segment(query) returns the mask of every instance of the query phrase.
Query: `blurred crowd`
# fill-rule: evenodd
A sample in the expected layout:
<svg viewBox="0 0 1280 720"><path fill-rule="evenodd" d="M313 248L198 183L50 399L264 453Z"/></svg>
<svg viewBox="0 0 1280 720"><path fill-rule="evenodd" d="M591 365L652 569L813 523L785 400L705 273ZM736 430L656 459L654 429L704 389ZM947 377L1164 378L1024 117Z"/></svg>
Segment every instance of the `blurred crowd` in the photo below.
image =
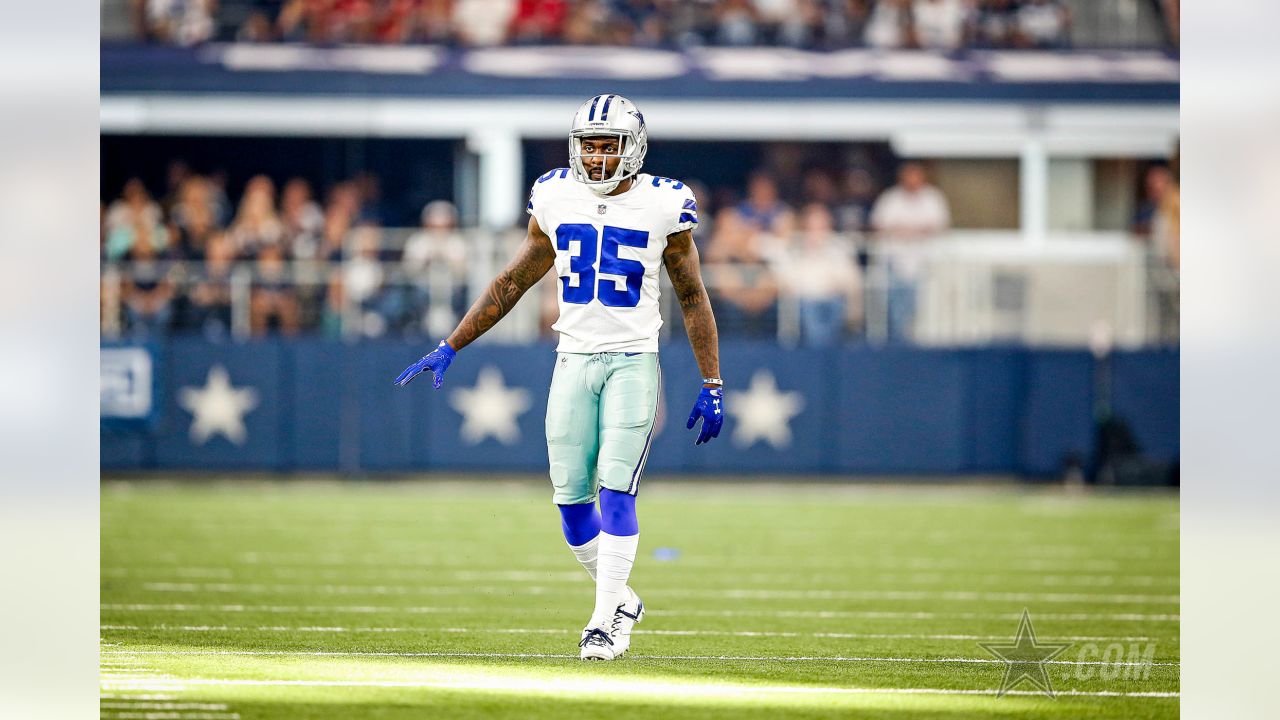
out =
<svg viewBox="0 0 1280 720"><path fill-rule="evenodd" d="M225 176L193 174L182 162L171 165L165 194L157 199L137 177L127 181L118 199L101 206L100 254L104 265L104 325L121 321L120 330L138 338L174 332L199 332L215 339L229 336L236 288L243 288L253 335L277 332L291 336L306 328L337 336L344 323L358 322L362 333L373 336L421 325L423 309L433 300L429 280L461 290L468 250L457 228L457 211L447 200L428 203L421 212L421 226L391 248L386 245L378 178L368 172L334 184L318 199L309 180L294 176L279 187L266 174L251 178L234 206L227 196ZM105 302L116 291L123 318L108 318ZM463 298L447 298L443 308L451 314ZM111 268L125 269L114 283ZM410 280L406 285L395 282L400 275Z"/></svg>
<svg viewBox="0 0 1280 720"><path fill-rule="evenodd" d="M468 267L477 259L451 202L436 199L422 208L420 228L410 231L384 229L378 179L368 172L331 185L320 199L308 179L292 177L279 186L264 174L249 179L237 203L228 199L225 176L196 174L179 161L170 166L165 191L157 198L138 178L129 179L116 199L102 205L101 258L104 264L104 324L136 338L191 331L217 339L231 334L237 269L242 273L242 306L248 308L247 326L253 334L315 332L333 336L353 332L363 335L439 333L452 327L470 299ZM946 198L927 179L924 165L909 161L900 167L896 184L882 189L873 170L859 165L840 173L813 167L792 178L776 171L756 171L743 188L709 188L693 182L705 218L696 235L722 332L729 336L778 337L781 312L792 312L795 339L813 347L831 344L863 332L864 277L872 236L891 273L891 332L906 337L912 316L916 242L946 230L950 223ZM547 281L543 290L543 327L548 329L555 312L555 282ZM120 312L110 319L106 301L114 292Z"/></svg>
<svg viewBox="0 0 1280 720"><path fill-rule="evenodd" d="M779 46L799 48L921 48L945 50L964 48L1061 48L1070 45L1073 3L1066 0L129 0L127 10L137 38L186 46L212 40L236 40L249 42L370 43L432 43L475 47L511 44L617 45L677 48L704 46ZM1178 44L1178 0L1141 0L1153 7L1167 45Z"/></svg>
<svg viewBox="0 0 1280 720"><path fill-rule="evenodd" d="M240 307L239 330L253 335L310 333L328 336L439 335L450 331L479 289L474 268L504 263L510 248L478 245L480 234L460 230L458 212L448 200L426 202L417 228L388 228L377 176L366 172L328 186L321 197L308 179L293 176L280 185L264 174L248 179L237 202L230 201L222 174L198 174L176 161L158 197L137 178L128 180L117 198L102 204L103 332L140 338L197 332L215 340L232 335L235 308ZM854 161L836 171L826 166L759 169L740 187L709 187L691 180L703 219L695 235L721 333L727 337L780 338L820 348L862 336L866 331L869 298L876 297L888 341L910 341L929 241L951 229L951 213L946 195L930 181L927 164L905 160L893 170ZM1135 236L1146 239L1155 258L1176 274L1179 262L1179 203L1175 169L1158 163L1146 169L1131 227ZM556 314L557 283L549 275L538 292L542 332L547 334ZM510 243L523 235L517 231L505 237Z"/></svg>

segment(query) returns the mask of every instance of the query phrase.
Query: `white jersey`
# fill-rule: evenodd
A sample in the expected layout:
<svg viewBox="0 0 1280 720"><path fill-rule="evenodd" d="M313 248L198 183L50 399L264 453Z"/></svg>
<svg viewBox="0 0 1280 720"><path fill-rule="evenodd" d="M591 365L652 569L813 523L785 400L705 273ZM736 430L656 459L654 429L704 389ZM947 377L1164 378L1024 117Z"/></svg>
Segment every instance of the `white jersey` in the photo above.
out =
<svg viewBox="0 0 1280 720"><path fill-rule="evenodd" d="M547 172L533 184L527 209L554 244L556 255L554 267L559 280L558 294L559 318L553 327L560 335L557 351L577 353L618 352L656 352L662 319L659 308L659 277L668 235L693 228L698 223L696 202L690 188L677 180L638 174L630 190L616 196L600 196L573 178L568 167Z"/></svg>

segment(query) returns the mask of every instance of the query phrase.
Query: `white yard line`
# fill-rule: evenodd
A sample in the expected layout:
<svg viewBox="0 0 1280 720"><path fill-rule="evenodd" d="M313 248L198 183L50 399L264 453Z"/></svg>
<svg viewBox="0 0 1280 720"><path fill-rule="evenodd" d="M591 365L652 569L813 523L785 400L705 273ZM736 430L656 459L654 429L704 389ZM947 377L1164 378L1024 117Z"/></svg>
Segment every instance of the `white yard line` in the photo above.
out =
<svg viewBox="0 0 1280 720"><path fill-rule="evenodd" d="M181 656L273 656L296 657L363 657L456 658L532 659L579 659L579 654L537 653L490 653L335 651L208 650L123 650L109 652L113 654ZM883 656L741 656L685 655L638 655L634 657L653 660L708 661L805 662L926 663L956 664L1005 664L1004 660L993 658L950 657L946 658L922 658ZM1147 667L1178 667L1180 662L1126 662L1047 660L1045 664L1072 665L1097 665Z"/></svg>
<svg viewBox="0 0 1280 720"><path fill-rule="evenodd" d="M434 633L465 634L469 633L514 634L578 635L581 631L571 628L503 628L432 627L322 626L299 626L155 625L146 627L134 625L101 625L99 629L114 631L238 632L368 633L413 633L427 635ZM683 636L764 637L793 638L797 637L839 639L918 639L941 640L992 640L1011 639L1007 635L881 633L794 632L776 631L727 631L694 629L682 630L649 630L636 628L633 632L640 635ZM1051 640L1132 642L1161 640L1153 636L1055 635Z"/></svg>
<svg viewBox="0 0 1280 720"><path fill-rule="evenodd" d="M401 613L410 614L475 614L491 612L492 608L420 606L384 606L370 605L348 606L209 604L169 603L102 603L99 608L104 611L265 613L278 614L312 613L355 614ZM672 617L689 616L712 617L779 617L831 619L838 618L895 619L963 619L990 620L1021 619L1021 613L976 613L966 612L950 613L893 611L746 610L645 610L649 614ZM1035 619L1071 621L1135 621L1180 622L1179 614L1114 613L1036 613Z"/></svg>
<svg viewBox="0 0 1280 720"><path fill-rule="evenodd" d="M410 681L344 680L266 680L203 678L192 678L184 681L190 685L215 686L390 688L410 688L553 691L578 685L585 691L594 690L598 685L597 679L577 684L561 681L549 683L544 679L517 682L513 679L479 680L454 679L445 681L414 680ZM636 683L634 687L670 697L683 696L737 696L754 694L807 695L840 694L853 695L966 695L996 696L998 689L892 688L863 688L795 686L702 685L666 683ZM1180 692L1144 692L1063 690L1057 696L1090 697L1120 697L1179 698ZM1003 694L1019 696L1039 696L1039 691L1012 690Z"/></svg>
<svg viewBox="0 0 1280 720"><path fill-rule="evenodd" d="M525 583L558 583L581 584L589 582L587 575L580 571L546 570L476 570L440 571L425 569L398 569L375 566L330 569L261 566L247 567L144 566L140 567L103 567L100 574L107 577L134 578L168 574L183 579L207 579L234 580L237 570L252 575L264 574L284 579L349 579L354 576L398 580L433 580L446 577L454 580ZM965 585L1032 584L1051 586L1077 585L1090 587L1125 586L1147 587L1160 586L1179 586L1179 575L1105 574L1038 574L1033 578L1016 579L1005 573L977 573L954 570L944 572L886 573L847 572L746 572L737 574L739 581L767 584L845 581L854 577L860 582L901 583L924 585L960 582ZM701 571L701 568L686 567L676 564L664 566L671 571Z"/></svg>
<svg viewBox="0 0 1280 720"><path fill-rule="evenodd" d="M1131 604L1178 604L1179 595L1116 594L1098 593L1055 593L893 590L786 590L739 588L705 589L665 588L648 588L645 593L662 597L767 600L819 599L852 600L1076 603ZM342 584L144 582L142 588L151 592L277 594L299 593L329 595L456 595L476 593L506 595L513 591L512 587L467 585L451 586L415 586L391 584L373 585ZM525 594L543 594L581 590L575 586L571 588L531 585L518 587L518 592Z"/></svg>
<svg viewBox="0 0 1280 720"><path fill-rule="evenodd" d="M217 712L161 711L149 710L141 712L117 711L111 710L102 712L102 717L114 717L119 720L239 720L239 712Z"/></svg>
<svg viewBox="0 0 1280 720"><path fill-rule="evenodd" d="M105 701L100 702L100 708L107 709L163 710L173 711L182 710L227 711L227 705L220 703L176 702L168 702L117 700Z"/></svg>
<svg viewBox="0 0 1280 720"><path fill-rule="evenodd" d="M823 570L848 571L870 568L928 570L948 569L976 573L1037 573L1046 571L1060 573L1075 570L1087 570L1101 572L1118 572L1123 569L1120 561L1113 559L1091 559L1074 563L1058 558L1009 559L996 567L976 566L971 562L962 559L878 554L856 558L843 558L831 561L801 560L793 556L771 556L751 555L749 564L735 564L732 558L707 555L686 555L670 563L671 567L710 568L721 570L759 570L761 565L777 565L789 571ZM415 548L413 552L373 554L316 553L246 552L236 555L239 562L250 565L309 567L339 566L348 567L363 567L370 566L411 568L436 567L474 569L474 562L451 557L445 558L420 557L422 548ZM565 554L507 557L509 566L563 568L567 562ZM151 558L179 565L185 561L176 552L166 552Z"/></svg>

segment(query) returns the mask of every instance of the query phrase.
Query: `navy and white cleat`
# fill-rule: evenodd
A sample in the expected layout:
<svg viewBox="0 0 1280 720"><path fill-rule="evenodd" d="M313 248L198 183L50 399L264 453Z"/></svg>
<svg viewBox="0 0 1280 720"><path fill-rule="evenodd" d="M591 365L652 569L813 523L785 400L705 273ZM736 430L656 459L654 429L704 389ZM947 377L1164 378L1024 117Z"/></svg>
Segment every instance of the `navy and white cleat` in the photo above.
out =
<svg viewBox="0 0 1280 720"><path fill-rule="evenodd" d="M611 623L609 633L612 643L614 657L620 657L629 649L633 627L643 620L645 611L644 604L634 590L627 586L628 598L621 604L617 608Z"/></svg>
<svg viewBox="0 0 1280 720"><path fill-rule="evenodd" d="M616 657L613 646L613 641L605 630L597 628L588 628L583 630L583 636L579 644L581 649L580 656L582 660L612 660Z"/></svg>

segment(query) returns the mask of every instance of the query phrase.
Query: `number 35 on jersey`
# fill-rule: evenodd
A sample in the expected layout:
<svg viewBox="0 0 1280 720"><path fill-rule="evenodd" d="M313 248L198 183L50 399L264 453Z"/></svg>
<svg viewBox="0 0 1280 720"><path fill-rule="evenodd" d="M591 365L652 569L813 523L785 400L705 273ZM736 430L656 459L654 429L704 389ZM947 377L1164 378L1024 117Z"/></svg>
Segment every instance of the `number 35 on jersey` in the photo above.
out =
<svg viewBox="0 0 1280 720"><path fill-rule="evenodd" d="M528 209L555 246L560 316L553 328L560 333L559 352L656 352L661 319L659 308L659 275L668 236L697 226L696 202L689 187L677 181L640 174L631 188L620 195L602 197L560 171L551 171L534 183Z"/></svg>

